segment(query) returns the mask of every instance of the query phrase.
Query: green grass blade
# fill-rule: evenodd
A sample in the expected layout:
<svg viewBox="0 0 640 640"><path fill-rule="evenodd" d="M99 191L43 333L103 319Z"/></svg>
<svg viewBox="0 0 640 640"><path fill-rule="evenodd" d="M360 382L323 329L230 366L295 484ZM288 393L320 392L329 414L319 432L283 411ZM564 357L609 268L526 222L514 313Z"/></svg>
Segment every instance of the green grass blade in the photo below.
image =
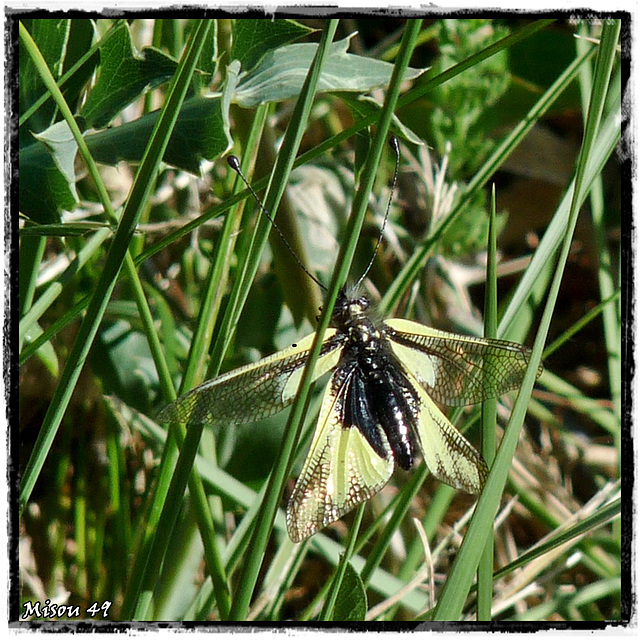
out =
<svg viewBox="0 0 640 640"><path fill-rule="evenodd" d="M605 301L610 300L619 290L613 265L615 261L609 253L606 238L607 231L604 218L606 207L604 199L602 179L598 175L590 192L590 200L594 231L594 237L598 259L598 277L601 299ZM621 420L621 333L620 306L616 305L607 305L603 310L603 324L612 401L619 421ZM591 68L587 65L580 74L580 87L583 112L586 113L592 82ZM615 88L616 93L620 93L620 65L617 65L616 74L611 83ZM591 45L582 38L577 38L576 45L578 52L582 51ZM586 33L583 28L582 33ZM618 440L618 449L620 444Z"/></svg>
<svg viewBox="0 0 640 640"><path fill-rule="evenodd" d="M337 567L330 584L329 590L319 617L320 621L328 621L335 620L334 616L334 612L338 595L349 564L355 548L359 530L365 508L365 504L361 503L357 509L354 518L352 527L349 532L344 552Z"/></svg>
<svg viewBox="0 0 640 640"><path fill-rule="evenodd" d="M484 310L485 324L485 338L497 338L497 301L496 234L495 226L496 212L495 186L492 191L488 238L487 271L485 289L485 306ZM478 568L478 590L477 619L485 621L491 620L491 607L493 599L493 584L494 542L491 529L487 534L486 546ZM482 454L490 468L493 463L496 447L496 432L497 398L489 398L482 403Z"/></svg>
<svg viewBox="0 0 640 640"><path fill-rule="evenodd" d="M271 530L288 465L287 443L283 442L283 455L279 457L270 478L262 508L247 552L247 556L239 577L230 615L232 620L241 620L245 619ZM337 21L331 20L325 26L317 52L306 79L296 106L290 127L287 131L281 152L283 162L276 168L287 176L292 166L295 154L301 140L303 131L308 118L323 64L328 52L328 47L337 28ZM276 209L271 205L279 200L278 190L281 194L286 184L281 184L274 192L270 190L264 204L272 212ZM269 221L262 220L258 227L266 230Z"/></svg>

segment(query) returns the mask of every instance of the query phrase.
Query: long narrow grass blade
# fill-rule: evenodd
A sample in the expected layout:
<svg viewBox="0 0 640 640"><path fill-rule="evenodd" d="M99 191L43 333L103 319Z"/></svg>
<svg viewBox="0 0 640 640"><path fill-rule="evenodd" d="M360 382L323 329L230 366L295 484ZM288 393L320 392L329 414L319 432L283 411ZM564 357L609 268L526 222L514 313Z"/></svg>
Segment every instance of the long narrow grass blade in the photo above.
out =
<svg viewBox="0 0 640 640"><path fill-rule="evenodd" d="M496 234L495 224L496 218L496 196L494 187L492 191L488 239L487 270L485 289L485 306L484 310L485 324L485 338L497 338L497 301ZM491 532L493 528L493 523L488 523L490 530L487 536L486 546L478 568L478 603L477 619L485 621L491 620L491 607L493 599L493 583L494 541ZM495 457L496 439L497 398L489 398L482 403L482 453L487 464L490 468Z"/></svg>
<svg viewBox="0 0 640 640"><path fill-rule="evenodd" d="M249 604L262 562L288 468L289 455L293 447L285 441L282 446L282 452L276 462L274 470L271 474L262 509L247 552L247 556L238 580L238 584L230 614L232 620L242 620L246 618ZM292 119L292 124L287 131L281 152L283 159L283 173L287 175L293 165L293 160L301 139L310 111L317 84L328 49L337 28L337 21L333 20L326 24L317 52L302 89ZM280 199L277 190L271 198L267 197L265 204L273 214L272 204ZM281 185L278 190L282 193L285 185Z"/></svg>

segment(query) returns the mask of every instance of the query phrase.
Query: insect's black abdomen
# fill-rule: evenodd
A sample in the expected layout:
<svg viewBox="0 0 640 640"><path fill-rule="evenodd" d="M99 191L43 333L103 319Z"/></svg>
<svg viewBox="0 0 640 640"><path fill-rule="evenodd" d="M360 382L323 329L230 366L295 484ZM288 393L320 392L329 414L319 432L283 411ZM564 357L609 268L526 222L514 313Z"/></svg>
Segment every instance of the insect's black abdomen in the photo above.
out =
<svg viewBox="0 0 640 640"><path fill-rule="evenodd" d="M409 470L413 465L415 455L414 420L414 413L409 405L407 398L408 389L399 378L402 374L398 373L389 363L385 362L381 370L369 375L367 379L367 396L383 430L386 435L396 463L404 470Z"/></svg>
<svg viewBox="0 0 640 640"><path fill-rule="evenodd" d="M387 454L380 429L379 419L371 405L370 400L366 392L366 384L361 371L356 362L352 362L349 366L350 370L350 379L345 399L343 428L358 428L365 437L373 449L381 458L385 458Z"/></svg>

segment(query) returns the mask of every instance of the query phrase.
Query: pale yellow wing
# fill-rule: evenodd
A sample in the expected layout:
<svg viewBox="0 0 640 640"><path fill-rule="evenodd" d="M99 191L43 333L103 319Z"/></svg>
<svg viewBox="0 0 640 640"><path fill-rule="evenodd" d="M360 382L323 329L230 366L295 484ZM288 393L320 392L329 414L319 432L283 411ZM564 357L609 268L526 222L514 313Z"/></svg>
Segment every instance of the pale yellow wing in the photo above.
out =
<svg viewBox="0 0 640 640"><path fill-rule="evenodd" d="M435 477L453 487L474 494L480 493L488 474L488 468L485 461L475 449L454 426L440 410L410 371L406 371L409 380L414 387L418 395L420 406L417 418L418 434L423 457L428 468Z"/></svg>
<svg viewBox="0 0 640 640"><path fill-rule="evenodd" d="M498 396L520 386L530 359L531 352L528 348L513 342L466 336L439 331L415 322L397 318L384 321L386 333L390 340L393 351L406 368L412 372L422 387L426 389L432 399L441 404L455 406L477 403L489 398ZM543 371L540 366L538 376Z"/></svg>
<svg viewBox="0 0 640 640"><path fill-rule="evenodd" d="M381 490L388 481L394 469L394 462L385 434L380 430L381 445L387 453L384 458L376 453L357 427L344 424L343 405L352 376L347 376L341 385L337 386L335 372L325 391L319 418L308 455L287 507L287 527L290 538L295 542L300 542L336 520Z"/></svg>
<svg viewBox="0 0 640 640"><path fill-rule="evenodd" d="M190 391L162 410L158 417L158 422L180 422L186 424L203 424L229 426L260 420L278 412L291 403L296 393L314 336L311 334L292 346L256 362L231 371L206 382ZM338 364L343 344L335 339L336 329L328 329L325 334L322 350L314 369L313 380L317 379Z"/></svg>

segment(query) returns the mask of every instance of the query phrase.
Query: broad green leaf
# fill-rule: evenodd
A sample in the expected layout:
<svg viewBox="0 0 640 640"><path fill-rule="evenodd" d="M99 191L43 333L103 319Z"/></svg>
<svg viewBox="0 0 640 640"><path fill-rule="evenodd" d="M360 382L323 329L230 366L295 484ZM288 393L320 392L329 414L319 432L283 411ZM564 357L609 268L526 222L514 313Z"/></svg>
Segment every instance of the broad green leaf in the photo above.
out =
<svg viewBox="0 0 640 640"><path fill-rule="evenodd" d="M101 60L98 79L91 91L81 113L85 119L88 127L99 128L105 127L122 109L131 103L148 89L158 86L172 77L178 64L172 59L156 49L150 47L143 50L141 54L137 54L134 50L128 25L124 22L104 43L100 50Z"/></svg>
<svg viewBox="0 0 640 640"><path fill-rule="evenodd" d="M351 563L347 563L345 573L337 597L332 617L333 621L364 621L367 610L367 600L366 591L360 575L356 572Z"/></svg>
<svg viewBox="0 0 640 640"><path fill-rule="evenodd" d="M291 44L269 52L252 72L242 77L235 98L236 103L243 107L251 108L266 102L279 101L295 98L299 93L317 48L317 44ZM350 38L332 44L318 84L318 92L337 91L366 92L374 88L388 85L394 65L381 61L347 53ZM419 76L424 70L409 68L404 77L405 81Z"/></svg>
<svg viewBox="0 0 640 640"><path fill-rule="evenodd" d="M75 174L73 165L75 158L77 146L66 122L61 121L37 136L37 142L20 150L19 161L20 178L19 183L19 207L21 212L36 222L44 224L59 222L59 214L61 210L74 210L78 199L75 187Z"/></svg>
<svg viewBox="0 0 640 640"><path fill-rule="evenodd" d="M223 122L220 97L208 98L197 97L185 102L184 107L181 111L164 156L164 162L195 174L199 174L201 159L213 160L223 153L229 145ZM133 162L139 161L142 157L159 112L155 111L133 122L86 136L87 145L96 161L106 164L113 165L122 160Z"/></svg>
<svg viewBox="0 0 640 640"><path fill-rule="evenodd" d="M301 38L314 30L292 20L234 19L232 35L233 41L230 56L231 60L239 60L243 71L251 71L268 52Z"/></svg>

